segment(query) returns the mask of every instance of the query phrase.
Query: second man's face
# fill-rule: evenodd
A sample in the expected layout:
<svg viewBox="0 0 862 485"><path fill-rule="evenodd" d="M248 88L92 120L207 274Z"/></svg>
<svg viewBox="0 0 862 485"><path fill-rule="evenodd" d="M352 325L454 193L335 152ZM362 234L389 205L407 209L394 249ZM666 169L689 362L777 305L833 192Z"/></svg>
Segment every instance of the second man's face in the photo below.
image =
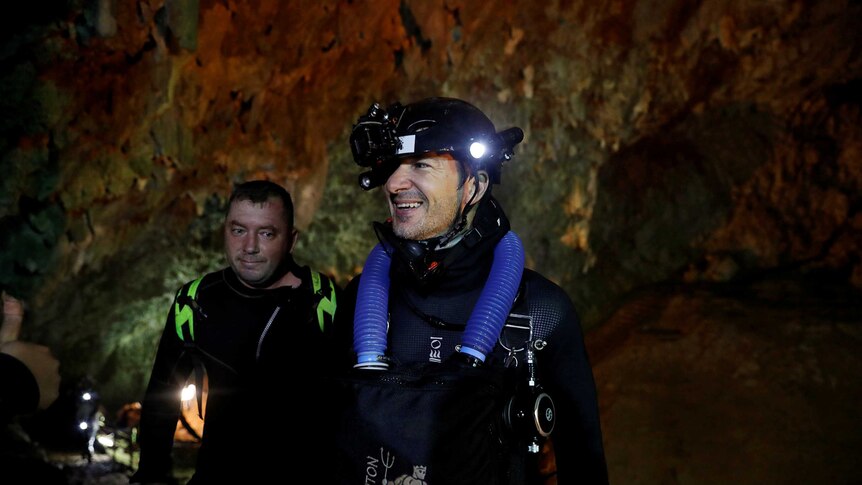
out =
<svg viewBox="0 0 862 485"><path fill-rule="evenodd" d="M224 233L224 243L226 256L229 264L242 283L250 287L260 287L269 281L286 257L291 252L295 239L295 231L285 222L283 202L277 198L271 198L261 204L246 200L235 201L231 206L225 220Z"/></svg>
<svg viewBox="0 0 862 485"><path fill-rule="evenodd" d="M472 177L459 187L460 177L458 162L448 154L432 154L422 157L405 158L385 183L384 190L388 201L394 233L399 237L412 240L423 240L443 235L452 227L458 214L467 202L465 188L471 187Z"/></svg>

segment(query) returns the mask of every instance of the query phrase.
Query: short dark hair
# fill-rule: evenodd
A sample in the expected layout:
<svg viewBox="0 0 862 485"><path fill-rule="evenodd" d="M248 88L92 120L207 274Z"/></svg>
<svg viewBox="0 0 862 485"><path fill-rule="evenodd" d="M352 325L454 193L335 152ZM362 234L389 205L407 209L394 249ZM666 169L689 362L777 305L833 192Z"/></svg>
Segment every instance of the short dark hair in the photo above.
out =
<svg viewBox="0 0 862 485"><path fill-rule="evenodd" d="M263 204L271 198L277 198L281 199L284 209L284 218L289 228L293 228L294 218L294 209L292 199L289 193L285 188L278 184L267 180L254 180L241 183L235 186L229 200L228 208L236 201L242 201L247 200L257 204Z"/></svg>

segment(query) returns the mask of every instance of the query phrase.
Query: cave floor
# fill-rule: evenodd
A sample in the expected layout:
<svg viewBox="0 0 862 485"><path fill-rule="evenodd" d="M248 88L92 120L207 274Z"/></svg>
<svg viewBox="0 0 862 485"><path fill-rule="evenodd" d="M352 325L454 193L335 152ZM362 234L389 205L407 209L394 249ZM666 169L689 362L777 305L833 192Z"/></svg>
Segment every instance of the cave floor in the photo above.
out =
<svg viewBox="0 0 862 485"><path fill-rule="evenodd" d="M595 372L610 480L614 484L862 484L862 332L862 299L858 290L798 277L774 278L740 285L658 286L635 293L602 327L587 333L587 344ZM105 464L103 458L92 463L65 463L71 484L127 484L127 472Z"/></svg>

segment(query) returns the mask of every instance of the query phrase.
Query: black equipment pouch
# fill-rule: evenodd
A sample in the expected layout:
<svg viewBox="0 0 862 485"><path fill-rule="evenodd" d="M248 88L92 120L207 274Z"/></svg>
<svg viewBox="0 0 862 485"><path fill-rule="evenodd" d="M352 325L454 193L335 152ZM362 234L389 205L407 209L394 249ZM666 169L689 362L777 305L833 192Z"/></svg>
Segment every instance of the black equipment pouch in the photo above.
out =
<svg viewBox="0 0 862 485"><path fill-rule="evenodd" d="M503 387L504 378L499 369L475 368L451 362L430 364L396 370L356 370L342 381L336 402L341 403L338 418L336 441L339 483L424 483L429 485L488 484L503 483L506 467L504 449L501 440L501 410L510 394Z"/></svg>

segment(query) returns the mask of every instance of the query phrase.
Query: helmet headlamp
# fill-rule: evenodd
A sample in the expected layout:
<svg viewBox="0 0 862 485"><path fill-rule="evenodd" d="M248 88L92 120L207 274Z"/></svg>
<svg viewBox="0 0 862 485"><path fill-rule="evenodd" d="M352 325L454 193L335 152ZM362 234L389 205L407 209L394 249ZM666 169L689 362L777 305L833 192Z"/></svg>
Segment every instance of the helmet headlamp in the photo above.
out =
<svg viewBox="0 0 862 485"><path fill-rule="evenodd" d="M470 155L475 159L481 159L485 155L486 151L486 147L483 143L479 142L473 142L470 146L469 151Z"/></svg>

